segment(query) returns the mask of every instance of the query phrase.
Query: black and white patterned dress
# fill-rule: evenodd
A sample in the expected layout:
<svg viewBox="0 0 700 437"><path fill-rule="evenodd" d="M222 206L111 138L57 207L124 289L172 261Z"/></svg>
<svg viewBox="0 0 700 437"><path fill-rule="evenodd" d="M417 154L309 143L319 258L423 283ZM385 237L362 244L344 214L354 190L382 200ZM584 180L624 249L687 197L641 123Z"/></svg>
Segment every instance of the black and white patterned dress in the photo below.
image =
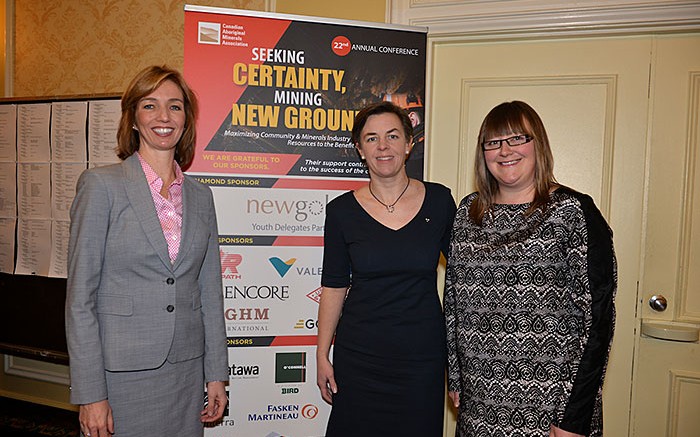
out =
<svg viewBox="0 0 700 437"><path fill-rule="evenodd" d="M548 437L551 423L567 431L590 436L602 436L602 384L614 327L614 297L617 282L616 263L610 229L591 198L562 186L551 194L551 200L546 210L524 215L530 204L509 205L497 203L485 214L482 225L477 225L468 216L469 207L477 194L471 194L462 200L456 214L446 275L445 310L448 341L448 390L461 392L456 435L460 437Z"/></svg>

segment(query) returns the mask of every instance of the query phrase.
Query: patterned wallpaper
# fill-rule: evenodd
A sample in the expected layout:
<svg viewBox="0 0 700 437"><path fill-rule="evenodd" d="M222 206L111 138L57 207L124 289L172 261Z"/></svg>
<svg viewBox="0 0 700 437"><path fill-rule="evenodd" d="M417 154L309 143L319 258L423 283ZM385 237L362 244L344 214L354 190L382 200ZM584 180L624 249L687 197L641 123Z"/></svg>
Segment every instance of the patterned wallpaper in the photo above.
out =
<svg viewBox="0 0 700 437"><path fill-rule="evenodd" d="M135 74L141 69L151 64L166 64L181 70L183 66L183 42L184 4L265 11L265 0L63 0L17 0L15 4L15 34L14 97L47 96L60 96L82 94L121 93Z"/></svg>

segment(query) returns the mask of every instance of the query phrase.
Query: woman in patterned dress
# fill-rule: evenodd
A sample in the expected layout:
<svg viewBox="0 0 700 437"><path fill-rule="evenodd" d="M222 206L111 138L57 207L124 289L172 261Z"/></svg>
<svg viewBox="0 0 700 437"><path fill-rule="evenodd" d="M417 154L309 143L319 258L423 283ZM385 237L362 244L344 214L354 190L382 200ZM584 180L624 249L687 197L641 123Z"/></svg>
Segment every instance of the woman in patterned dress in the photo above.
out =
<svg viewBox="0 0 700 437"><path fill-rule="evenodd" d="M614 326L614 299L617 277L611 230L590 197L556 183L553 173L553 158L544 125L536 112L523 101L501 103L491 110L484 120L479 133L475 163L476 192L462 199L455 217L446 276L445 309L448 343L448 393L458 411L457 437L489 436L526 437L602 436L602 387Z"/></svg>

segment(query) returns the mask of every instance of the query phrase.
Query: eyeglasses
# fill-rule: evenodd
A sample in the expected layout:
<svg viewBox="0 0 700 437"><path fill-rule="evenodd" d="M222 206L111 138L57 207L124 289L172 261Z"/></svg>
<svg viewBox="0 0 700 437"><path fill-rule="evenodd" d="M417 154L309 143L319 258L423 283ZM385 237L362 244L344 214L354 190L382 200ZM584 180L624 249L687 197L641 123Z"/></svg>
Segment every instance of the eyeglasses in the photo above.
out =
<svg viewBox="0 0 700 437"><path fill-rule="evenodd" d="M482 147L484 151L492 150L496 150L501 148L504 141L511 147L518 146L525 144L533 140L533 137L525 134L526 135L518 135L504 139L498 139L486 141L482 143Z"/></svg>

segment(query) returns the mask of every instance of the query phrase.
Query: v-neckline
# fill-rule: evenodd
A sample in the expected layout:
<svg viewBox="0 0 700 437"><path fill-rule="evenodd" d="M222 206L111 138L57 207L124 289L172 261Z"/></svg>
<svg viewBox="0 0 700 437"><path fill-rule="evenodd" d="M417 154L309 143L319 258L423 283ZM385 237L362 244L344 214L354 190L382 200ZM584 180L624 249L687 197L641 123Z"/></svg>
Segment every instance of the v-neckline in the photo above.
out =
<svg viewBox="0 0 700 437"><path fill-rule="evenodd" d="M363 212L367 216L373 221L385 228L393 232L398 232L404 229L414 221L420 214L424 208L427 197L428 185L422 181L418 181L424 185L424 192L423 199L419 208L415 214L406 223L399 227L395 229L388 226L383 223L368 212L357 199L353 190L352 194L352 198L356 204Z"/></svg>

